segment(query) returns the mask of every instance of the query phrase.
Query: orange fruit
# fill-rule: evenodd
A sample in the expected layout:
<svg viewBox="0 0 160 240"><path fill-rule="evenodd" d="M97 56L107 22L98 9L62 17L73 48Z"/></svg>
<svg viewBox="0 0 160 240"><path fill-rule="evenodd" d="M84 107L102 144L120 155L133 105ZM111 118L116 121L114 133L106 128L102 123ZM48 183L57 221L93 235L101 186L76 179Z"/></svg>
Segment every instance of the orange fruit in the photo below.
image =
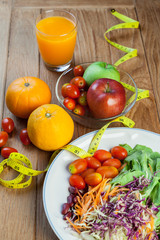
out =
<svg viewBox="0 0 160 240"><path fill-rule="evenodd" d="M37 108L38 107L42 105L50 103L51 99L51 92L48 85L42 80L38 78L34 77L22 77L13 81L9 86L6 93L6 104L9 110L16 116L22 118L28 118L31 112Z"/></svg>
<svg viewBox="0 0 160 240"><path fill-rule="evenodd" d="M28 136L33 144L40 149L47 151L52 151L57 149L60 148L68 143L72 138L74 130L74 124L72 119L70 116L64 109L57 105L53 104L47 104L39 107L33 111L29 117L27 125Z"/></svg>

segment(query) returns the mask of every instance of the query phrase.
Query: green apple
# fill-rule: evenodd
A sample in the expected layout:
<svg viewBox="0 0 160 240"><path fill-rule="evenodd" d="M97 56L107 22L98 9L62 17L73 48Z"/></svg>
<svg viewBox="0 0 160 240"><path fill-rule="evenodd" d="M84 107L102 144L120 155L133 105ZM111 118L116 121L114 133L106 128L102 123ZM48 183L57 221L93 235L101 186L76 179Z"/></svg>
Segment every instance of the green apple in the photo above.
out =
<svg viewBox="0 0 160 240"><path fill-rule="evenodd" d="M120 76L119 72L115 67L111 65L106 63L107 62L95 62L91 64L90 64L85 71L83 77L86 81L87 85L89 86L96 80L102 78L107 78L115 80L120 81Z"/></svg>

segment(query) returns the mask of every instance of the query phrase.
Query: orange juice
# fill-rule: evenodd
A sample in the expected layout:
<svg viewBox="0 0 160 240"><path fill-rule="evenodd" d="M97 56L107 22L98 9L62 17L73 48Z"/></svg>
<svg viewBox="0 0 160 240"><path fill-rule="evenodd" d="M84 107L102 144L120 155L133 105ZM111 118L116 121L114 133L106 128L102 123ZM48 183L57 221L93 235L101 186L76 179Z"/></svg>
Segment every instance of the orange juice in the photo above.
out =
<svg viewBox="0 0 160 240"><path fill-rule="evenodd" d="M72 59L76 41L76 37L77 33L76 25L73 21L68 18L61 16L53 16L42 19L36 25L36 33L39 50L43 59L46 64L53 66L63 65L68 63Z"/></svg>

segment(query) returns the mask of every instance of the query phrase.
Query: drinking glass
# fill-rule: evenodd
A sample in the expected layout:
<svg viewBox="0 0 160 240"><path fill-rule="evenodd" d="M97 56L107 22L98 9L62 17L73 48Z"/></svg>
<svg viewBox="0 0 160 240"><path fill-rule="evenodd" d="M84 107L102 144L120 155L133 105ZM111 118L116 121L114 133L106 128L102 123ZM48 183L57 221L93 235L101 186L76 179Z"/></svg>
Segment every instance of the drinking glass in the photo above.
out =
<svg viewBox="0 0 160 240"><path fill-rule="evenodd" d="M36 24L36 33L37 41L40 53L41 56L45 64L48 69L54 71L61 72L65 70L69 67L71 63L76 42L77 30L77 20L75 16L71 13L64 10L49 10L45 11L42 11L41 15L37 17Z"/></svg>

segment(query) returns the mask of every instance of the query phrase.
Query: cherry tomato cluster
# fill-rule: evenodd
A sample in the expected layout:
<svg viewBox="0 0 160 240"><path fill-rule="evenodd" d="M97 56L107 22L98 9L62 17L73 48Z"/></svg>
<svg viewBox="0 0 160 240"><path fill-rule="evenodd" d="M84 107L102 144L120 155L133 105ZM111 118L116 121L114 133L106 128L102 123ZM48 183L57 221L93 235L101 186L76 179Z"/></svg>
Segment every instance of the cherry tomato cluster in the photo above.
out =
<svg viewBox="0 0 160 240"><path fill-rule="evenodd" d="M85 108L87 105L87 93L85 90L86 86L86 82L84 78L82 77L84 72L84 70L82 66L78 65L74 67L73 71L74 73L74 77L70 82L63 85L61 91L64 98L63 103L65 107L77 114L83 116L85 113Z"/></svg>
<svg viewBox="0 0 160 240"><path fill-rule="evenodd" d="M10 118L4 118L2 121L2 122L1 126L4 131L1 131L0 134L0 147L2 147L1 151L1 156L5 158L8 158L11 153L14 152L18 152L17 149L10 147L3 147L7 142L9 137L9 134L13 132L15 125L14 126L14 121ZM27 129L22 129L20 133L20 138L21 142L25 145L29 145L31 143L27 133Z"/></svg>
<svg viewBox="0 0 160 240"><path fill-rule="evenodd" d="M116 176L119 172L121 168L121 160L123 160L127 157L127 153L126 149L120 146L116 146L112 148L110 152L102 149L96 151L92 157L88 157L84 159L78 159L72 162L69 166L69 170L72 175L70 176L69 181L70 185L68 189L69 191L69 195L67 198L67 202L62 205L61 213L62 213L64 221L68 218L72 219L72 221L76 220L76 216L74 212L74 206L77 202L78 200L77 196L79 196L78 192L83 196L88 190L89 185L90 186L95 186L101 182L103 178L112 178Z"/></svg>
<svg viewBox="0 0 160 240"><path fill-rule="evenodd" d="M119 173L119 169L121 168L121 160L123 160L127 157L127 153L126 149L120 146L116 146L112 148L110 152L103 149L100 149L96 151L92 157L86 157L88 158L74 160L69 166L69 172L72 174L69 179L69 182L71 186L76 188L79 190L85 189L86 185L89 186L95 186L99 184L104 178L112 178L116 177Z"/></svg>

